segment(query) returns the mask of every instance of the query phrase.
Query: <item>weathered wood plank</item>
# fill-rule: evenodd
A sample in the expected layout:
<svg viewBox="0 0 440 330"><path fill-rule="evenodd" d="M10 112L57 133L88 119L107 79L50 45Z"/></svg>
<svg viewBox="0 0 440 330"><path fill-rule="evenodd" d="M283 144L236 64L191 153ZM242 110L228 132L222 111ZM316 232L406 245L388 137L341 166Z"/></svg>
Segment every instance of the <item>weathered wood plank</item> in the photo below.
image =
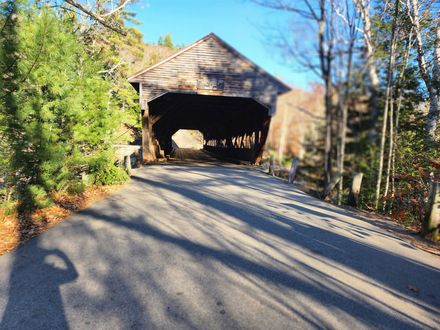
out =
<svg viewBox="0 0 440 330"><path fill-rule="evenodd" d="M142 82L142 98L148 102L167 92L191 91L200 94L253 98L270 109L270 116L275 112L273 99L280 93L287 91L288 87L252 63L236 51L232 49L223 41L214 35L209 35L196 45L165 62L131 79L132 82Z"/></svg>

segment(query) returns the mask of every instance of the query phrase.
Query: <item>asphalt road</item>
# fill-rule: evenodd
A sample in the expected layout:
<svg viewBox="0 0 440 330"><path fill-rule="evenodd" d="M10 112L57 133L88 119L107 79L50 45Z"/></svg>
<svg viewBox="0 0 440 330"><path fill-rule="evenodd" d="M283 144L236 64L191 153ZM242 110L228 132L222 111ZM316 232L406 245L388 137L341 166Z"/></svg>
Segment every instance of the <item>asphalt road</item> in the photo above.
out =
<svg viewBox="0 0 440 330"><path fill-rule="evenodd" d="M337 329L388 328L401 329L440 328L440 258L417 249L380 227L313 198L280 181L245 167L213 165L154 165L137 170L130 183L110 197L67 219L61 224L29 242L13 253L0 257L0 329L256 329L330 328Z"/></svg>

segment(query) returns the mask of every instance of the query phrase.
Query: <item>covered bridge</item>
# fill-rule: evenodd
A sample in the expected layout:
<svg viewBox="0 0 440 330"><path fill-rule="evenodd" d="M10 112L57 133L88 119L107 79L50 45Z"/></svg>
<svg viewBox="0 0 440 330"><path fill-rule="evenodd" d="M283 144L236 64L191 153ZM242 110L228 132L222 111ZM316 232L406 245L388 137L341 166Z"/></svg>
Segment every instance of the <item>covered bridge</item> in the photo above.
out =
<svg viewBox="0 0 440 330"><path fill-rule="evenodd" d="M131 76L128 80L138 92L142 114L142 146L144 162L152 162L172 151L172 135L180 129L200 130L204 138L204 149L220 155L256 163L260 160L267 135L271 118L275 113L277 96L289 90L288 86L253 63L217 36L211 33L175 54Z"/></svg>

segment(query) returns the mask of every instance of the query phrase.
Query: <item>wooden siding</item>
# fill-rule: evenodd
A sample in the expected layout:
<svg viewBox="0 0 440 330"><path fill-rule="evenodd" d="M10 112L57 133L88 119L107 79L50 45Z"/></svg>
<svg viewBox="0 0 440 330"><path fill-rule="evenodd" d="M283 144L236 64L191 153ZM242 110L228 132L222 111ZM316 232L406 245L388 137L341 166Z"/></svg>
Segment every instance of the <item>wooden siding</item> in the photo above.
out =
<svg viewBox="0 0 440 330"><path fill-rule="evenodd" d="M215 95L252 98L267 107L270 115L274 115L277 95L288 91L289 87L257 66L228 45L214 34L210 34L182 51L159 63L136 74L128 80L132 83L140 83L141 89L140 93L142 107L147 109L147 103L168 92L189 93L207 95Z"/></svg>

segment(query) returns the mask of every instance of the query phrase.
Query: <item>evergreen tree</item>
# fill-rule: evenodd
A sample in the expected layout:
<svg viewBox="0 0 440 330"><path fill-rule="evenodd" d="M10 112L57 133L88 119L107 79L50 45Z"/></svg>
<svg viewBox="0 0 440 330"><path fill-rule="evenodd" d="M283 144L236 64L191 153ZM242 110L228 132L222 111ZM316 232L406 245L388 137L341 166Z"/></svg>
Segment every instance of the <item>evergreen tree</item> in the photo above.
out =
<svg viewBox="0 0 440 330"><path fill-rule="evenodd" d="M48 192L55 190L81 191L86 184L108 184L124 180L128 177L121 169L116 167L111 147L120 123L124 121L124 113L119 110L111 92L112 82L100 76L105 65L99 56L91 57L86 51L84 45L73 32L72 21L65 18L59 18L52 9L31 7L25 9L19 14L12 14L21 22L17 30L17 24L6 25L2 37L2 74L10 78L4 80L1 89L6 92L2 106L5 113L3 121L4 133L12 150L9 170L10 176L17 187L17 195L27 206L40 207L47 205L50 201L47 197ZM4 18L12 11L17 12L16 4L12 4L4 12ZM13 59L9 54L21 54Z"/></svg>
<svg viewBox="0 0 440 330"><path fill-rule="evenodd" d="M31 158L27 148L27 140L25 136L25 129L21 114L17 95L20 82L25 80L19 70L19 61L18 18L22 3L14 0L9 0L1 5L0 10L2 27L0 35L0 78L0 116L0 134L2 138L2 143L0 144L1 158L0 166L1 174L7 186L12 185L17 187L17 193L22 196L25 191L25 186L32 174Z"/></svg>
<svg viewBox="0 0 440 330"><path fill-rule="evenodd" d="M172 41L171 36L169 33L167 33L164 39L164 46L168 47L172 49L174 48L174 45Z"/></svg>

